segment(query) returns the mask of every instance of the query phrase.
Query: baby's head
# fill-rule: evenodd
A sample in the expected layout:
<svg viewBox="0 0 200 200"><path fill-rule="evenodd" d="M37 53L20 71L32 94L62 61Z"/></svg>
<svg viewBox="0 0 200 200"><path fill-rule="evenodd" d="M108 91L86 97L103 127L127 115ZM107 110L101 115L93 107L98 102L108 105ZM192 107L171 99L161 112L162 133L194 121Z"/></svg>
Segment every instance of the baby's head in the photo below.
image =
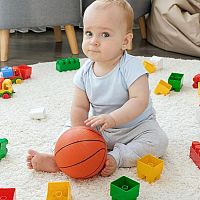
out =
<svg viewBox="0 0 200 200"><path fill-rule="evenodd" d="M109 59L112 59L123 54L124 50L126 50L128 45L132 40L133 34L132 35L133 21L133 10L129 3L125 0L96 0L87 8L84 14L83 20L84 28L84 34L82 47L85 54L90 58L96 61L105 61Z"/></svg>

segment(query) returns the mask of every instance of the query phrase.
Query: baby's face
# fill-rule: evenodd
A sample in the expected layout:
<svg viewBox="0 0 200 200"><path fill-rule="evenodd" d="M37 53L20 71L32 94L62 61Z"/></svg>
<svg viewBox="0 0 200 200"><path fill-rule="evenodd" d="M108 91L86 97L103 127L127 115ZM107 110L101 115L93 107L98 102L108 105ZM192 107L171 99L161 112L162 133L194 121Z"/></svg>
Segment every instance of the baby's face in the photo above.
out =
<svg viewBox="0 0 200 200"><path fill-rule="evenodd" d="M125 19L123 11L119 7L115 6L111 6L104 8L97 8L94 6L90 6L86 11L84 18L84 33L82 47L84 52L86 56L94 61L99 62L106 62L116 58L123 54L124 47L124 43L126 43L125 38L127 34Z"/></svg>

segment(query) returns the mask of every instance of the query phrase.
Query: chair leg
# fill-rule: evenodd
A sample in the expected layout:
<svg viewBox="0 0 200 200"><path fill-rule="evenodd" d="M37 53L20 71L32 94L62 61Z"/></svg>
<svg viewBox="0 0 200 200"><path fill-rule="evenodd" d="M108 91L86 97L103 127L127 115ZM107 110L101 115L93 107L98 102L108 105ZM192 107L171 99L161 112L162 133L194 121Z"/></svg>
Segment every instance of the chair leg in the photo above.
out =
<svg viewBox="0 0 200 200"><path fill-rule="evenodd" d="M147 38L146 27L145 16L143 16L139 18L139 23L141 34L142 39L146 39Z"/></svg>
<svg viewBox="0 0 200 200"><path fill-rule="evenodd" d="M69 44L72 54L79 54L78 45L75 32L74 27L75 26L70 25L66 25L64 26L66 35L68 39Z"/></svg>
<svg viewBox="0 0 200 200"><path fill-rule="evenodd" d="M55 39L56 42L62 42L62 38L61 27L59 26L55 26L53 27Z"/></svg>
<svg viewBox="0 0 200 200"><path fill-rule="evenodd" d="M10 30L8 29L0 29L0 56L1 54L0 58L2 62L4 62L8 60L8 52L9 38L9 34Z"/></svg>

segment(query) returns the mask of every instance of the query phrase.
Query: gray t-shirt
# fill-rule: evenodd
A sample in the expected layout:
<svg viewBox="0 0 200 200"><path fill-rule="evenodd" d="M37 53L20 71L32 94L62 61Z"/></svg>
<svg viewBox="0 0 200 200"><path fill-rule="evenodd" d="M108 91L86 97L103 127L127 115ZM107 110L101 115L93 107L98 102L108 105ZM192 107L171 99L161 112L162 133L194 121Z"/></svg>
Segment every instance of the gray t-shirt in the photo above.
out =
<svg viewBox="0 0 200 200"><path fill-rule="evenodd" d="M81 89L85 91L89 100L90 104L90 115L93 116L97 116L97 115L109 113L123 106L124 103L128 101L129 98L128 93L128 89L134 82L137 79L141 76L147 73L147 72L139 59L125 52L119 62L114 69L105 75L100 77L96 76L93 71L93 66L94 62L92 60L88 59L75 75L73 81L76 86ZM134 127L140 122L148 118L153 112L151 99L149 97L149 104L145 111L133 120L126 124L120 126L116 128Z"/></svg>

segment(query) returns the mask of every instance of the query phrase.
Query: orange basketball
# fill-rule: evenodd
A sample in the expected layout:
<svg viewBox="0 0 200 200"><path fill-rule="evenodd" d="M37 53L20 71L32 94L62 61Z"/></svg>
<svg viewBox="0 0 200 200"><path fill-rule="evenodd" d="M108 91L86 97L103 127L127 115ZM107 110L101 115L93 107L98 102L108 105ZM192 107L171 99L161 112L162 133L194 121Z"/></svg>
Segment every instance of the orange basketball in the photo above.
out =
<svg viewBox="0 0 200 200"><path fill-rule="evenodd" d="M102 169L105 163L106 158L107 154L107 147L105 142L102 136L97 132L90 128L82 126L78 126L80 127L75 127L68 130L61 135L56 144L55 149L55 160L59 169L67 175L73 178L79 178L83 179L91 177L99 173Z"/></svg>

